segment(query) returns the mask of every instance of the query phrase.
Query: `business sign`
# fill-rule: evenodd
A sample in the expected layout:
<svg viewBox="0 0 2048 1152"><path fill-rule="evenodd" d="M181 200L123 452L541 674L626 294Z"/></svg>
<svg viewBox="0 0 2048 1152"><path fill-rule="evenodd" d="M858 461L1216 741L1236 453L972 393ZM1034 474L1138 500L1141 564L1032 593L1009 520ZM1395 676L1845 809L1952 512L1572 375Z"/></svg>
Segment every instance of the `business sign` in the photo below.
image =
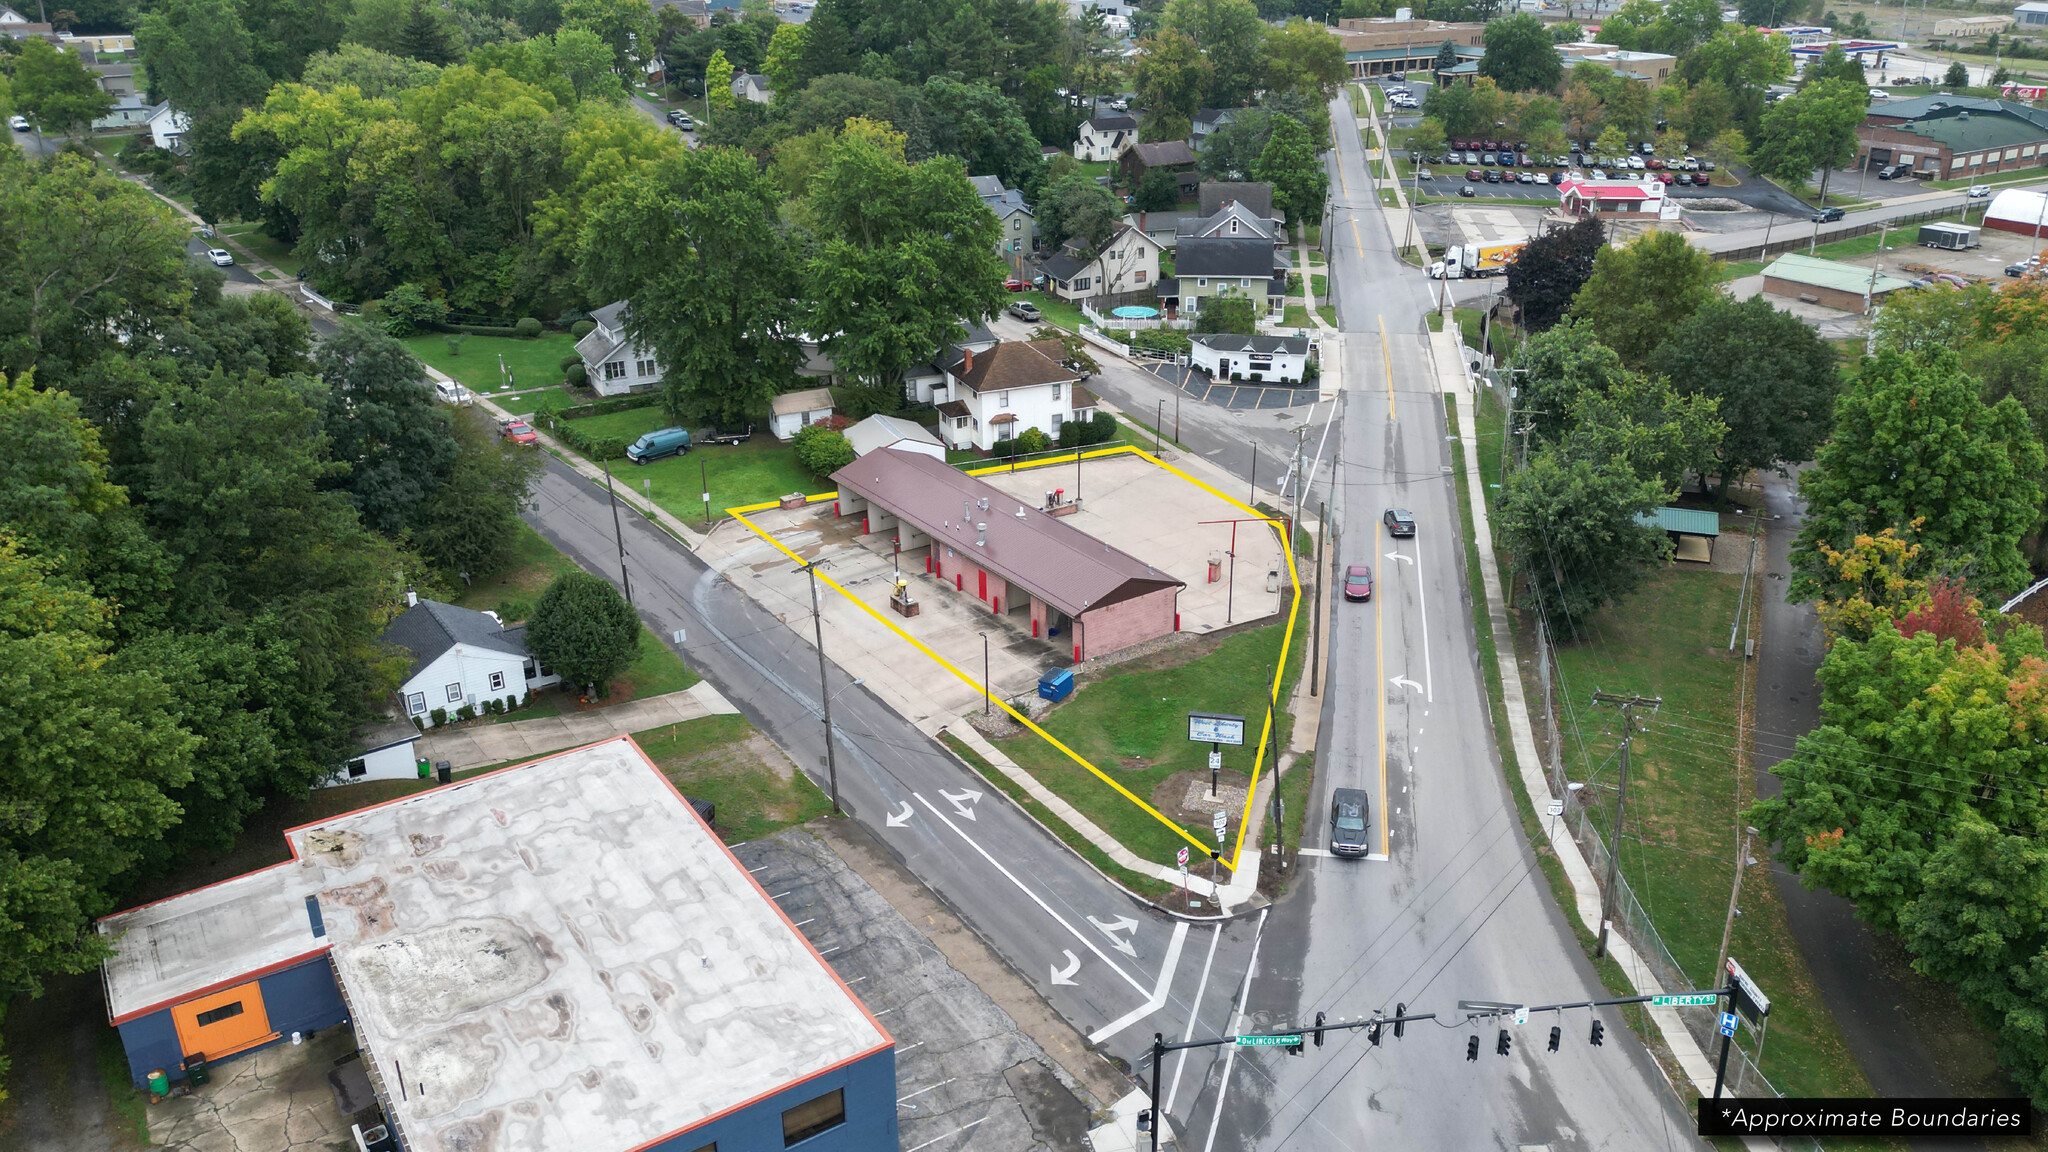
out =
<svg viewBox="0 0 2048 1152"><path fill-rule="evenodd" d="M1244 742L1246 720L1241 716L1193 712L1189 714L1189 740L1195 742L1241 746Z"/></svg>
<svg viewBox="0 0 2048 1152"><path fill-rule="evenodd" d="M2008 83L2002 87L2002 94L2006 99L2036 100L2048 95L2048 87L2030 86L2025 86Z"/></svg>
<svg viewBox="0 0 2048 1152"><path fill-rule="evenodd" d="M1769 1015L1770 1002L1732 955L1727 959L1726 970L1735 988L1734 1008L1755 1025Z"/></svg>

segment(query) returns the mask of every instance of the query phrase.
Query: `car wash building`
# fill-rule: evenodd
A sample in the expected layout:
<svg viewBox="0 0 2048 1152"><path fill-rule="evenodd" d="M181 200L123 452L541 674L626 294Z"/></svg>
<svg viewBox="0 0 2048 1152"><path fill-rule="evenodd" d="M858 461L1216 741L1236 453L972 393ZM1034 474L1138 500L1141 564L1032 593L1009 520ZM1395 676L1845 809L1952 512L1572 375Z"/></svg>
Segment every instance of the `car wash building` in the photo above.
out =
<svg viewBox="0 0 2048 1152"><path fill-rule="evenodd" d="M889 449L864 456L833 474L838 488L836 515L862 515L864 533L889 533L905 566L921 563L925 573L960 595L972 594L994 616L1027 613L1030 635L1068 640L1076 663L1178 631L1179 580L1066 523L1052 493L1043 509L1027 507L1003 491L927 456Z"/></svg>
<svg viewBox="0 0 2048 1152"><path fill-rule="evenodd" d="M706 1148L879 1152L898 1148L893 1040L636 744L624 736L286 831L291 861L104 919L98 927L114 953L103 968L108 1003L138 1085L200 1057L208 1065L312 1029L348 1024L385 1122L408 1152L535 1148L604 1152L699 1152Z"/></svg>

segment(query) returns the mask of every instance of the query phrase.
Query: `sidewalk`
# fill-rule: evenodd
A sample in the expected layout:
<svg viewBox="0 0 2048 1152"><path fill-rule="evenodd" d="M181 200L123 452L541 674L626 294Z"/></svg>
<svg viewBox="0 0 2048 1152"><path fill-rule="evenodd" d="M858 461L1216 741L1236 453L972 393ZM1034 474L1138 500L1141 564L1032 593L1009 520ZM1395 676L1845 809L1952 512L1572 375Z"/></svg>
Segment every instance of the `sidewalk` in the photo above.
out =
<svg viewBox="0 0 2048 1152"><path fill-rule="evenodd" d="M1454 331L1433 332L1429 346L1441 391L1455 399L1476 544L1517 772L1533 809L1542 813L1556 801L1533 739L1515 651L1513 634L1506 614L1478 463L1474 390L1464 367L1468 361ZM1578 845L1559 820L1549 820L1544 833L1563 868L1574 893L1573 910L1588 931L1598 932L1602 909L1601 893ZM1716 1070L1674 1008L1647 1008L1650 1017L1679 1067L1701 1096L1712 1095ZM1609 932L1607 949L1638 995L1660 995L1666 991L1619 932ZM1752 1149L1774 1148L1773 1142L1751 1137L1744 1142Z"/></svg>
<svg viewBox="0 0 2048 1152"><path fill-rule="evenodd" d="M700 681L688 689L591 711L456 729L430 729L420 740L420 757L432 761L448 761L455 770L526 759L615 737L719 714L735 714L739 711L707 681Z"/></svg>

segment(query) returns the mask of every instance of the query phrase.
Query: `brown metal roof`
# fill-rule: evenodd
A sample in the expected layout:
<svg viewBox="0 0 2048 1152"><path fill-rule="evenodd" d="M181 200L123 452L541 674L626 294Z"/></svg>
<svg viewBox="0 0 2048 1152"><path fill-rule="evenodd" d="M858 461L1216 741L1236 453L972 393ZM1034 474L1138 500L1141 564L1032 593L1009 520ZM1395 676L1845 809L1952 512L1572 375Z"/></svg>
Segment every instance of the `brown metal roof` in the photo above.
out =
<svg viewBox="0 0 2048 1152"><path fill-rule="evenodd" d="M1021 506L1017 498L926 455L883 449L862 458L833 474L838 488L878 503L932 536L935 548L943 543L1072 616L1165 587L1184 586L1182 582L1040 510ZM977 547L978 525L986 524L985 542Z"/></svg>
<svg viewBox="0 0 2048 1152"><path fill-rule="evenodd" d="M1049 355L1041 346L1053 349L1062 354L1065 350L1055 341L1024 342L1004 340L983 351L976 351L952 371L968 387L978 393L1064 382L1075 379L1076 373L1062 364L1058 355Z"/></svg>

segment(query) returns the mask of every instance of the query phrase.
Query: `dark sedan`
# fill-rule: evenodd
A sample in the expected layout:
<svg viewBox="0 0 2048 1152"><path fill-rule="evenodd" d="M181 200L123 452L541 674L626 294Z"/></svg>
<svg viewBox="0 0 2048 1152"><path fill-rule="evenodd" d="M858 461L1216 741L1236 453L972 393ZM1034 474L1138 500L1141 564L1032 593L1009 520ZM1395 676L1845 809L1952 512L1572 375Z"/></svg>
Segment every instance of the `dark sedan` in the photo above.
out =
<svg viewBox="0 0 2048 1152"><path fill-rule="evenodd" d="M1416 532L1416 525L1412 514L1408 509L1394 508L1384 512L1383 521L1391 537L1413 537Z"/></svg>

